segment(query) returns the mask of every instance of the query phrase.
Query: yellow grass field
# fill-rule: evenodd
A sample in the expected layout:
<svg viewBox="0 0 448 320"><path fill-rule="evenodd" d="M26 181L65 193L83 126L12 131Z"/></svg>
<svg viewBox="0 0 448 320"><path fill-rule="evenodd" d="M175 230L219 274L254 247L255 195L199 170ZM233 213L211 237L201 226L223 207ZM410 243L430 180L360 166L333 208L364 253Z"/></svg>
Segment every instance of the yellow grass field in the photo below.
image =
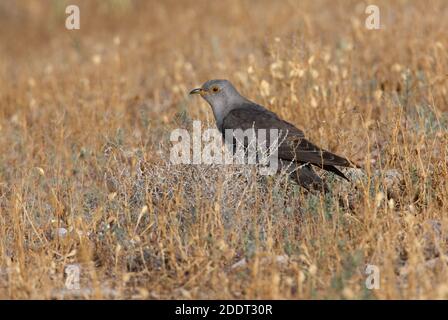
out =
<svg viewBox="0 0 448 320"><path fill-rule="evenodd" d="M411 1L374 0L381 13L381 29L369 31L365 26L367 2L343 0L257 1L19 0L0 0L0 299L448 299L448 18L447 0ZM215 127L212 110L201 98L188 96L188 91L213 78L229 79L244 95L265 106L305 131L310 141L365 166L365 174L349 183L322 171L333 191L326 195L307 193L283 176L261 177L242 167L213 165L174 165L169 162L171 130L181 127L190 130L192 121L201 120L204 127ZM80 30L67 30L65 8L72 3L80 7ZM366 285L368 264L379 272L379 288L369 289ZM76 268L79 283L72 278L69 268ZM70 287L74 280L80 289Z"/></svg>

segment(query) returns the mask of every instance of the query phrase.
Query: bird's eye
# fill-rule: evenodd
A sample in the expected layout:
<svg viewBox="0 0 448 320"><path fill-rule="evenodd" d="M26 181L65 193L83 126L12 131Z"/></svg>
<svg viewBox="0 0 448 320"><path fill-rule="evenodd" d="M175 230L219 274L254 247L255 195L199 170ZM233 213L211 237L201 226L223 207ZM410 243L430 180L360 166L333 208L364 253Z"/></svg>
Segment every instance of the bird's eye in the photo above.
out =
<svg viewBox="0 0 448 320"><path fill-rule="evenodd" d="M212 89L212 93L213 92L215 93L219 91L219 88L217 87L213 87Z"/></svg>

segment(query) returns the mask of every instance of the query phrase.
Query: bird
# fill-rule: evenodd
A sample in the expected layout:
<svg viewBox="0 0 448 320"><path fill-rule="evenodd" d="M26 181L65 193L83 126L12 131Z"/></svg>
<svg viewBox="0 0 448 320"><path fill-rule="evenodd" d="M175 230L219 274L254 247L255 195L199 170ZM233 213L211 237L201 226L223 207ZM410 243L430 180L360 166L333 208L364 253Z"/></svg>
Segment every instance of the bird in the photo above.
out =
<svg viewBox="0 0 448 320"><path fill-rule="evenodd" d="M328 192L328 187L312 167L317 167L324 170L329 171L344 179L350 181L336 166L345 167L360 167L345 158L332 153L317 146L305 138L304 132L292 124L282 119L275 113L241 95L230 81L222 79L207 80L203 85L190 91L190 95L198 94L211 106L218 130L224 135L226 129L240 129L244 130L251 129L277 129L284 134L278 141L278 156L281 169L287 169L288 174L301 186L308 190L316 190Z"/></svg>

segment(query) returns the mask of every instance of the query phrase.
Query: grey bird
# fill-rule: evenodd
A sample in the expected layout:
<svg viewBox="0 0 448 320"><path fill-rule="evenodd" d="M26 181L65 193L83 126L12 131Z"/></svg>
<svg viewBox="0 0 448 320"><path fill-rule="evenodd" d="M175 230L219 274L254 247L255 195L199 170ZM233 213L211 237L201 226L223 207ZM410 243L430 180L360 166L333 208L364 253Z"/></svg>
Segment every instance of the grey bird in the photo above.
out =
<svg viewBox="0 0 448 320"><path fill-rule="evenodd" d="M274 113L264 107L249 100L240 94L228 80L217 80L208 80L199 88L193 89L189 94L198 94L208 102L213 111L217 127L224 136L225 129L240 129L244 130L251 129L277 129L285 134L279 139L278 154L281 168L286 168L293 179L300 185L308 189L328 191L327 186L311 167L316 166L325 170L330 171L347 180L349 179L335 166L348 167L356 166L344 158L322 149L305 139L304 133L289 122L283 120Z"/></svg>

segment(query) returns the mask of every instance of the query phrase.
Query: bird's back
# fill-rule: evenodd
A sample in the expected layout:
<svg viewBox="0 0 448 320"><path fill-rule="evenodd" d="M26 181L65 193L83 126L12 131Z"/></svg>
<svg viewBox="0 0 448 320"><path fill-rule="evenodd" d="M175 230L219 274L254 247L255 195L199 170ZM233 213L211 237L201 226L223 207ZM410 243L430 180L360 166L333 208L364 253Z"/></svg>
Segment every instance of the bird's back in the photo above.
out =
<svg viewBox="0 0 448 320"><path fill-rule="evenodd" d="M224 117L221 128L218 128L222 131L226 129L233 129L237 128L245 130L253 128L256 129L278 129L298 137L304 137L304 133L300 130L290 123L280 118L273 112L257 104L251 102L247 102L233 109Z"/></svg>

